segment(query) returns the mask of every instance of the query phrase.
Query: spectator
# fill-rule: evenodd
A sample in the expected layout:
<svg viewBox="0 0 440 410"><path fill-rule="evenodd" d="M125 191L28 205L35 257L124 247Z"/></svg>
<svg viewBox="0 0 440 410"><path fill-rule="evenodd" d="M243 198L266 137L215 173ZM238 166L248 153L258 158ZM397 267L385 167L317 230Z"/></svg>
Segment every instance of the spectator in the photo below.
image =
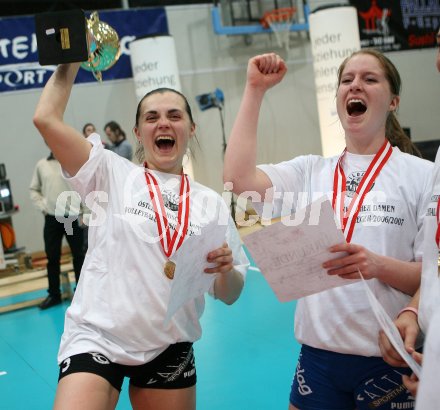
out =
<svg viewBox="0 0 440 410"><path fill-rule="evenodd" d="M62 192L73 191L62 176L60 164L51 152L49 157L40 160L36 165L30 186L30 197L37 209L41 211L45 218L44 229L44 243L47 259L48 295L44 301L39 305L40 309L46 309L61 303L60 280L60 268L62 241L65 236L70 247L73 261L76 283L78 283L84 259L83 243L84 235L78 221L81 211L80 201L71 201L70 210L57 206L57 200ZM64 221L70 221L74 232L67 233L65 227ZM72 215L76 219L71 222Z"/></svg>
<svg viewBox="0 0 440 410"><path fill-rule="evenodd" d="M131 144L127 141L125 132L123 131L118 123L114 121L110 121L105 125L104 130L107 136L112 144L108 148L119 155L131 161L133 156L133 150Z"/></svg>

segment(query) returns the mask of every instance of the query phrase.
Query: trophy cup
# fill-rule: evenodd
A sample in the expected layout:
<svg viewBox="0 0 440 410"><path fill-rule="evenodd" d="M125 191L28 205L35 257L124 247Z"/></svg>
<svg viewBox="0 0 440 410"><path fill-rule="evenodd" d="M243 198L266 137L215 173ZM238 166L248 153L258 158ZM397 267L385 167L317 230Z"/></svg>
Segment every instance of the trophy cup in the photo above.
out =
<svg viewBox="0 0 440 410"><path fill-rule="evenodd" d="M81 67L92 72L97 81L102 81L102 72L113 66L120 57L119 37L114 29L106 23L99 20L98 12L92 12L89 19L85 18L84 12L79 9L65 11L44 13L35 16L37 46L40 65L55 65L64 63L81 62Z"/></svg>

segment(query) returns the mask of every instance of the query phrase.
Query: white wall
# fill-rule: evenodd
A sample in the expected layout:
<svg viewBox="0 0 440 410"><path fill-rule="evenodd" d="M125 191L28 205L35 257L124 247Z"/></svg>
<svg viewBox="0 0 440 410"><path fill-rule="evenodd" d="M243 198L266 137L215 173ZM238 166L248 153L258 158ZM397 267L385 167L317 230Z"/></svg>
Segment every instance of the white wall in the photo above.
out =
<svg viewBox="0 0 440 410"><path fill-rule="evenodd" d="M225 95L225 130L228 135L238 108L244 85L247 61L252 55L272 51L278 52L287 59L288 73L283 83L269 92L265 98L260 122L258 162L277 162L300 154L321 152L310 45L306 35L292 35L292 46L288 53L278 48L275 39L265 34L253 35L251 45L247 44L242 36L216 36L211 29L210 5L201 5L167 7L170 34L174 35L183 93L188 97L198 128L197 135L200 145L193 163L196 180L222 192L222 135L218 110L214 108L200 113L194 96L221 88ZM32 123L32 117L41 89L23 92L0 94L0 107L2 132L0 136L0 163L5 163L13 191L14 200L20 207L20 212L13 219L18 245L26 246L28 251L43 250L42 228L44 219L33 207L29 199L28 188L34 166L38 159L47 155L48 150ZM438 139L438 120L437 97L440 93L440 78L435 69L435 48L408 52L400 52L387 54L400 70L404 86L399 117L403 126L411 127L413 140ZM108 120L117 120L135 144L131 133L137 104L132 80L75 86L66 114L66 120L80 130L85 122L94 122L100 131ZM322 2L312 1L312 9Z"/></svg>

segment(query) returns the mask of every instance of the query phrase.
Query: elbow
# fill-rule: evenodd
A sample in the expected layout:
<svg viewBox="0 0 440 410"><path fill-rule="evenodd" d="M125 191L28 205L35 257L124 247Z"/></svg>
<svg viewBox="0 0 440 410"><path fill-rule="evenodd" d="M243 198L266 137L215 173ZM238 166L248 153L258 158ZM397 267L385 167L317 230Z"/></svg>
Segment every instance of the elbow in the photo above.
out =
<svg viewBox="0 0 440 410"><path fill-rule="evenodd" d="M235 303L238 299L241 293L241 292L236 295L227 295L229 296L221 299L223 303L229 306Z"/></svg>
<svg viewBox="0 0 440 410"><path fill-rule="evenodd" d="M227 183L228 184L235 182L233 180L233 176L225 169L224 168L223 175L223 182L225 185L225 187Z"/></svg>
<svg viewBox="0 0 440 410"><path fill-rule="evenodd" d="M227 286L227 289L223 288L219 293L222 293L217 296L217 289L215 289L215 294L223 303L227 305L231 305L235 303L238 299L243 289L244 285L244 280L242 276L238 273L234 271L234 281Z"/></svg>
<svg viewBox="0 0 440 410"><path fill-rule="evenodd" d="M224 189L227 191L231 191L235 192L235 186L237 181L237 175L236 168L230 160L228 155L228 151L226 151L224 160L223 173L223 179Z"/></svg>
<svg viewBox="0 0 440 410"><path fill-rule="evenodd" d="M240 179L238 178L232 173L225 171L223 174L223 178L224 190L226 191L230 191L238 195L241 193L241 188Z"/></svg>
<svg viewBox="0 0 440 410"><path fill-rule="evenodd" d="M33 117L33 123L40 133L44 136L47 131L55 126L60 121L62 121L62 116L60 116L54 108L45 106L44 104L38 104Z"/></svg>
<svg viewBox="0 0 440 410"><path fill-rule="evenodd" d="M33 117L33 123L35 127L39 132L43 139L47 140L54 132L56 128L57 124L57 119L55 116L51 116L46 113L36 111Z"/></svg>
<svg viewBox="0 0 440 410"><path fill-rule="evenodd" d="M48 117L44 115L37 110L34 115L33 118L33 123L34 125L38 130L41 134L44 134L44 130L47 129L49 122L47 118Z"/></svg>

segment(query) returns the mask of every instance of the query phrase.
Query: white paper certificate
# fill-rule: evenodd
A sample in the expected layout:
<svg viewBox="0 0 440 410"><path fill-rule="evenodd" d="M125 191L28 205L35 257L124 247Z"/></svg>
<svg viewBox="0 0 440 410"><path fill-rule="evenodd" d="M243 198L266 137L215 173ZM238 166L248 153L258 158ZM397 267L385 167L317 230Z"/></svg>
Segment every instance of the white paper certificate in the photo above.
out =
<svg viewBox="0 0 440 410"><path fill-rule="evenodd" d="M341 230L337 228L332 207L327 197L323 197L300 210L289 220L284 219L259 231L250 234L244 237L243 241L259 268L278 298L282 302L293 300L335 287L354 283L354 281L327 274L327 270L322 268L322 263L341 256L343 253L332 253L328 251L329 247L336 244L344 243L345 239Z"/></svg>
<svg viewBox="0 0 440 410"><path fill-rule="evenodd" d="M171 288L169 301L165 323L166 324L173 315L179 309L187 302L207 292L216 278L216 274L208 274L204 273L204 268L216 266L208 263L206 259L209 252L221 247L225 241L225 237L227 226L218 225L217 223L210 223L202 228L203 235L195 235L188 238L184 241L182 245L171 259L175 261L176 267L174 277Z"/></svg>
<svg viewBox="0 0 440 410"><path fill-rule="evenodd" d="M401 336L400 335L399 331L391 318L386 312L369 287L368 283L363 278L360 271L359 272L372 309L382 329L385 333L392 345L409 366L416 376L420 378L421 367L406 350Z"/></svg>

